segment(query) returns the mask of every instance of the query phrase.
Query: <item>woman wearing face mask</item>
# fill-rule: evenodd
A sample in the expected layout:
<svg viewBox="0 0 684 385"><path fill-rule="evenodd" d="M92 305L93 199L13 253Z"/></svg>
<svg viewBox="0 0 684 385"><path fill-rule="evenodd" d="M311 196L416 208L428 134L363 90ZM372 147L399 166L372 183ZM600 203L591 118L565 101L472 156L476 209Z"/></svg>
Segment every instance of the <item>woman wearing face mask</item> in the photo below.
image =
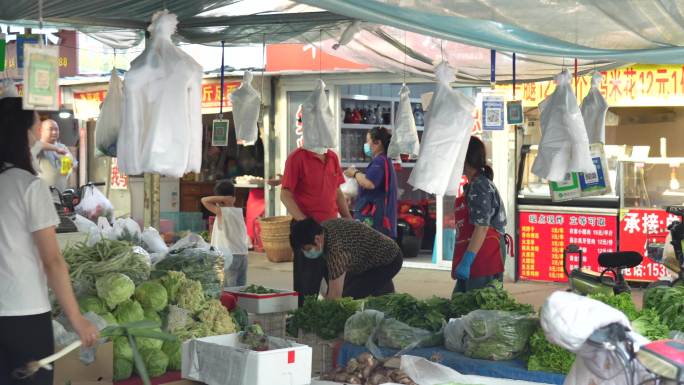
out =
<svg viewBox="0 0 684 385"><path fill-rule="evenodd" d="M455 217L458 235L454 251L454 256L452 264L452 278L458 280L453 292L462 292L482 288L494 280L500 280L504 269L506 215L504 205L493 181L493 170L486 162L486 153L484 143L476 137L471 137L465 158L464 171L469 183L465 186L463 195L456 200L455 207Z"/></svg>
<svg viewBox="0 0 684 385"><path fill-rule="evenodd" d="M53 290L64 313L86 346L91 346L98 337L98 330L81 314L72 289L67 266L61 254L56 238L55 227L60 223L47 184L36 175L30 149L34 144L39 124L37 114L33 111L23 110L21 98L2 98L0 102L0 131L2 135L0 142L0 242L0 384L38 384L51 385L53 381L52 371L40 369L35 376L25 381L12 378L11 371L31 361L52 355L54 346L50 303L48 297L48 286Z"/></svg>
<svg viewBox="0 0 684 385"><path fill-rule="evenodd" d="M364 173L353 167L348 168L344 174L349 178L354 178L358 183L360 188L358 197L355 205L354 218L370 226L395 240L397 236L397 182L396 174L391 161L386 155L386 151L389 146L391 135L385 127L374 127L367 135L367 140L364 146L364 153L372 159Z"/></svg>

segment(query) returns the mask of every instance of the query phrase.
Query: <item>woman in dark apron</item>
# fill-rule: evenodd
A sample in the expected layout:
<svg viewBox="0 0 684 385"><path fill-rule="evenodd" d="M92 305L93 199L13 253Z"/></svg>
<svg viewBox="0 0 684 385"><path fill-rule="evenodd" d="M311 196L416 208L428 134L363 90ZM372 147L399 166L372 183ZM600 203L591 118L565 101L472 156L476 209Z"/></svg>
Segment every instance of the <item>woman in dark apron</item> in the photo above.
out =
<svg viewBox="0 0 684 385"><path fill-rule="evenodd" d="M493 170L486 162L486 152L484 144L481 140L471 136L465 160L464 173L468 179L469 183L464 189L464 194L456 200L455 216L457 232L457 237L452 265L452 278L457 280L454 292L464 292L484 287L494 280L501 280L504 269L506 216L504 204L493 182Z"/></svg>

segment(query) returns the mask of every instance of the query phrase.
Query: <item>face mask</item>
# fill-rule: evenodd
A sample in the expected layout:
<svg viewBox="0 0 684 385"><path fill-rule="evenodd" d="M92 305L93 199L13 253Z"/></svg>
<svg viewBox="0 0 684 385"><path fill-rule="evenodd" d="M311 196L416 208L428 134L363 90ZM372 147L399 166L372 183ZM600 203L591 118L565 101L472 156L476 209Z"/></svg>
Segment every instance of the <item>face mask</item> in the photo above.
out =
<svg viewBox="0 0 684 385"><path fill-rule="evenodd" d="M372 155L372 152L369 143L364 143L364 154L369 157L373 156Z"/></svg>
<svg viewBox="0 0 684 385"><path fill-rule="evenodd" d="M310 250L302 250L304 256L309 259L316 259L320 257L322 255L323 251L322 249L312 249Z"/></svg>

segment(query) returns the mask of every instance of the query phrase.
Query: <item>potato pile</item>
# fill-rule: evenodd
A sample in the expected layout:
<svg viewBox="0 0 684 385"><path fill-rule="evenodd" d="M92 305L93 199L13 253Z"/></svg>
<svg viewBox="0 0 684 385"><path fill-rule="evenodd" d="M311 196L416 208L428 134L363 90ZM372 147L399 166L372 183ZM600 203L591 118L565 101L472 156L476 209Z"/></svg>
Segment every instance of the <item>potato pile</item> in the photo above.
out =
<svg viewBox="0 0 684 385"><path fill-rule="evenodd" d="M361 354L355 358L350 359L345 368L341 367L321 376L321 380L339 382L349 384L374 385L379 385L390 382L406 385L418 385L405 373L399 369L399 360L395 358L385 361L378 360L371 354L366 352Z"/></svg>

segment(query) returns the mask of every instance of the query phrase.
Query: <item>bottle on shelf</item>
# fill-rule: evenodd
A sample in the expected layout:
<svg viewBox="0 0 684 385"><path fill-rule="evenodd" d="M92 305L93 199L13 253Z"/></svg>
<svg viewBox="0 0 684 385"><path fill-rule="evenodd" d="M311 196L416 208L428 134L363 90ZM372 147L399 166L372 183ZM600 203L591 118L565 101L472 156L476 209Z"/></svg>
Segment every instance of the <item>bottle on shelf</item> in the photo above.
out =
<svg viewBox="0 0 684 385"><path fill-rule="evenodd" d="M391 111L389 108L385 108L383 107L382 111L383 124L386 125L390 125L391 123Z"/></svg>
<svg viewBox="0 0 684 385"><path fill-rule="evenodd" d="M369 119L369 115L367 106L361 110L362 121L360 122L363 124L370 124L368 123Z"/></svg>
<svg viewBox="0 0 684 385"><path fill-rule="evenodd" d="M352 111L350 107L346 107L344 110L344 114L343 123L352 123Z"/></svg>
<svg viewBox="0 0 684 385"><path fill-rule="evenodd" d="M358 108L358 105L353 109L352 114L351 123L353 124L357 124L361 123L362 119L361 114Z"/></svg>

